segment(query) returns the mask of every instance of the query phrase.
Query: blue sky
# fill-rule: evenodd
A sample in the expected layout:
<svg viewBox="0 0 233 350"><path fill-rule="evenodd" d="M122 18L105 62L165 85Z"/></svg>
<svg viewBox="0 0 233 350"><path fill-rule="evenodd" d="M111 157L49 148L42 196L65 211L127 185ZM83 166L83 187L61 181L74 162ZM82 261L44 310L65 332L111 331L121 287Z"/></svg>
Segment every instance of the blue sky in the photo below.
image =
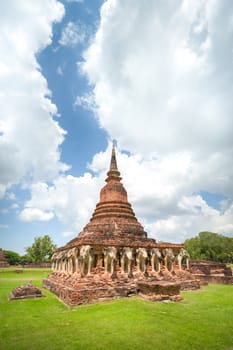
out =
<svg viewBox="0 0 233 350"><path fill-rule="evenodd" d="M233 3L226 1L181 0L176 2L160 1L78 0L44 0L39 1L11 0L0 4L0 34L2 41L0 48L0 105L0 247L24 254L24 248L31 245L36 237L48 234L59 247L77 235L88 221L99 198L99 191L103 185L109 163L112 139L117 140L117 155L118 163L128 195L138 218L150 236L162 241L181 242L203 230L207 230L233 236L233 149L232 145L233 79Z"/></svg>

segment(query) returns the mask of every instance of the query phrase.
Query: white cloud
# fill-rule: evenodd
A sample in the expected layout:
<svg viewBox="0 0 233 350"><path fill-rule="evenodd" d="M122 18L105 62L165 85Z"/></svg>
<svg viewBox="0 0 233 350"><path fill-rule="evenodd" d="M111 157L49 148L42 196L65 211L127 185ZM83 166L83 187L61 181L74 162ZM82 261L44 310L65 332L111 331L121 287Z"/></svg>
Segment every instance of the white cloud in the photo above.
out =
<svg viewBox="0 0 233 350"><path fill-rule="evenodd" d="M186 150L200 156L221 152L232 152L232 136L233 120L231 116L233 107L232 63L231 65L233 32L232 25L233 5L220 1L205 1L155 2L147 1L134 3L130 1L108 0L102 5L100 25L92 44L85 54L85 61L82 68L93 85L96 103L98 107L97 115L101 124L126 149L146 154L153 152L160 155Z"/></svg>
<svg viewBox="0 0 233 350"><path fill-rule="evenodd" d="M175 160L171 157L162 160L149 158L145 159L137 155L129 155L119 151L117 154L118 166L123 178L123 183L128 193L128 197L138 218L150 235L157 240L179 242L183 241L187 238L196 235L199 231L208 230L225 234L233 234L232 226L233 218L233 204L228 203L224 209L218 210L213 208L199 195L192 195L193 183L189 181L190 171L197 182L199 175L193 167L191 160L184 156ZM66 226L66 231L74 235L81 231L88 222L99 198L100 189L104 186L104 181L110 160L111 144L106 151L96 154L89 168L96 173L95 177L87 173L78 178L69 175L60 177L50 186L44 183L34 184L31 188L32 197L26 204L25 211L36 208L43 212L52 212ZM174 167L174 162L182 166Z"/></svg>
<svg viewBox="0 0 233 350"><path fill-rule="evenodd" d="M80 96L77 96L75 101L74 106L80 106L84 108L85 109L93 111L96 107L95 99L93 94L91 93L86 93Z"/></svg>
<svg viewBox="0 0 233 350"><path fill-rule="evenodd" d="M40 68L36 60L36 54L45 47L51 43L53 22L60 21L64 13L63 5L55 0L44 0L37 2L18 0L10 0L1 4L0 25L1 46L0 51L0 103L1 107L0 142L0 196L4 196L5 189L25 178L24 181L32 180L36 181L41 180L47 181L53 179L58 173L67 169L66 165L60 162L60 154L59 147L64 139L65 132L53 118L57 112L56 107L50 99L51 95L45 79L41 73Z"/></svg>
<svg viewBox="0 0 233 350"><path fill-rule="evenodd" d="M61 176L54 181L53 185L49 186L45 183L37 183L31 186L31 199L26 202L24 210L20 214L20 220L29 221L27 214L30 216L32 209L32 220L35 207L42 213L53 213L57 217L59 221L63 223L67 231L76 233L81 230L88 221L98 199L100 183L103 179L102 176L98 177L94 177L87 173L78 178L70 175L65 176Z"/></svg>
<svg viewBox="0 0 233 350"><path fill-rule="evenodd" d="M70 231L64 231L63 233L63 237L68 237L74 235L74 232Z"/></svg>
<svg viewBox="0 0 233 350"><path fill-rule="evenodd" d="M19 218L23 221L29 222L34 221L47 221L51 220L54 216L54 214L50 212L45 212L37 208L25 208L20 214Z"/></svg>
<svg viewBox="0 0 233 350"><path fill-rule="evenodd" d="M68 22L68 23L62 32L61 38L59 41L60 44L64 46L74 46L78 44L82 44L86 38L87 34L86 35L86 30L84 26L80 24L77 24L73 22Z"/></svg>
<svg viewBox="0 0 233 350"><path fill-rule="evenodd" d="M57 70L56 71L58 75L63 76L64 74L63 70L61 66L58 66Z"/></svg>
<svg viewBox="0 0 233 350"><path fill-rule="evenodd" d="M175 2L137 2L132 5L132 1L107 0L102 6L100 25L91 45L84 54L84 63L79 66L92 84L95 101L92 108L100 123L107 131L112 138L117 139L121 148L132 151L132 156L121 156L122 170L126 169L124 179L138 215L143 221L147 229L162 240L189 236L201 230L206 229L233 235L232 224L232 213L223 208L219 211L212 208L202 197L194 194L202 191L225 194L230 208L232 204L233 196L233 141L232 137L233 123L233 70L232 66L233 34L232 18L233 14L233 3L218 0L214 1L190 0ZM102 154L96 156L92 165L95 170L100 165Z"/></svg>
<svg viewBox="0 0 233 350"><path fill-rule="evenodd" d="M87 75L90 83L94 85L94 101L89 99L91 95L79 96L75 104L94 109L101 124L111 136L117 139L121 148L131 151L131 155L118 151L118 163L128 195L137 216L150 234L158 240L180 242L202 230L210 230L225 234L233 235L233 190L232 181L233 175L232 120L232 88L232 44L233 28L232 23L233 5L220 1L207 1L189 0L177 2L139 2L112 0L107 0L102 7L100 25L92 44L85 54L85 61L81 68ZM37 169L34 175L34 183L31 187L31 197L20 214L22 221L49 219L55 216L65 225L65 232L79 232L86 225L97 202L100 189L103 185L110 154L110 145L106 151L96 154L89 166L91 170L97 172L95 176L87 173L78 178L70 175L58 175L60 168L58 153L51 152L56 155L57 176L54 181L54 162L51 173L47 167L37 167L30 163L28 168ZM13 167L13 179L8 179L12 171L10 167L19 158L17 144L8 142L4 146L10 150L11 158L5 160L6 178L11 182L25 174L24 163L18 162L17 172ZM198 192L223 193L227 197L220 210L213 209ZM54 139L53 150L62 142L64 135L57 124L56 138L52 133L48 140ZM47 87L44 80L41 101L45 103L45 109L55 112L50 100L43 97ZM0 125L0 129L5 135L10 125L6 122ZM51 185L45 184L49 174L53 174ZM35 148L24 144L23 150L32 149L36 155ZM46 175L38 173L38 169L45 169ZM42 157L39 151L38 161Z"/></svg>
<svg viewBox="0 0 233 350"><path fill-rule="evenodd" d="M12 192L7 192L6 194L6 198L13 201L16 200L16 197L14 193Z"/></svg>

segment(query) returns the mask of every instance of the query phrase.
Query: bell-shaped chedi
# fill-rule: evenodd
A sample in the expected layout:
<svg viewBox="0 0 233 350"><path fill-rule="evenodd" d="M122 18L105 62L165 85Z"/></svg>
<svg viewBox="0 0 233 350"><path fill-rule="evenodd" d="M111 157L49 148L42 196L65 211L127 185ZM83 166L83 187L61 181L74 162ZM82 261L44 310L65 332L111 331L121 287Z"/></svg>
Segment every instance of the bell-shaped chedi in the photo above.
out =
<svg viewBox="0 0 233 350"><path fill-rule="evenodd" d="M127 193L121 181L120 173L118 169L114 144L113 144L109 171L107 173L106 185L100 190L100 200L97 204L89 223L85 227L78 237L67 244L73 246L79 244L122 246L146 246L155 244L155 240L147 238L147 234L142 226L137 219L131 205L128 201Z"/></svg>
<svg viewBox="0 0 233 350"><path fill-rule="evenodd" d="M113 144L110 166L105 185L100 192L100 199L89 222L78 236L63 247L58 248L52 258L52 274L43 281L43 286L56 294L65 302L70 305L75 305L132 295L139 293L149 298L162 298L179 298L180 283L173 282L172 274L174 271L175 257L183 246L182 244L158 244L153 238L148 238L142 226L138 221L128 200L127 193L121 181L120 173L118 170L114 145ZM161 270L167 274L169 281L162 281Z"/></svg>
<svg viewBox="0 0 233 350"><path fill-rule="evenodd" d="M121 181L120 172L118 171L114 144L113 144L110 166L110 168L107 174L106 185L101 190L99 203L98 203L90 221L86 226L80 236L80 237L91 234L94 235L101 232L104 234L110 232L117 236L121 236L132 234L142 238L147 236L142 226L137 219L131 205L128 201L127 193Z"/></svg>

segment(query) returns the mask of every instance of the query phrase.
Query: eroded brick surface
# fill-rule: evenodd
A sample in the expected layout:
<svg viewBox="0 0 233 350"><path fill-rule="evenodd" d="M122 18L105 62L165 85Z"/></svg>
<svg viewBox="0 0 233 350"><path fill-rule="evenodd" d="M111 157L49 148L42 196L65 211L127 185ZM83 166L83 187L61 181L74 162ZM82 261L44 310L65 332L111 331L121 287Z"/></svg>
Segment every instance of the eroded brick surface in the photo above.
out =
<svg viewBox="0 0 233 350"><path fill-rule="evenodd" d="M199 279L201 282L201 284L212 283L231 284L233 283L233 279L232 272L231 268L227 267L226 264L203 260L192 260L190 266L190 270L192 273L192 275Z"/></svg>
<svg viewBox="0 0 233 350"><path fill-rule="evenodd" d="M10 300L23 299L29 299L33 298L44 297L44 296L39 288L35 286L30 282L29 283L25 285L21 285L13 289L9 297Z"/></svg>
<svg viewBox="0 0 233 350"><path fill-rule="evenodd" d="M179 293L184 281L190 280L190 285L194 284L192 274L176 274L181 268L181 262L178 267L177 257L183 247L183 244L159 244L153 239L148 237L142 226L137 219L131 205L128 201L127 193L121 181L120 172L118 171L114 146L113 148L109 170L107 174L106 185L101 189L99 201L89 222L78 236L56 251L52 259L52 266L53 272L43 283L44 287L50 290L66 303L70 305L77 305L133 295L138 293L153 300L168 299L180 300Z"/></svg>
<svg viewBox="0 0 233 350"><path fill-rule="evenodd" d="M4 253L2 249L0 247L0 267L8 267L9 265L9 264L4 255Z"/></svg>

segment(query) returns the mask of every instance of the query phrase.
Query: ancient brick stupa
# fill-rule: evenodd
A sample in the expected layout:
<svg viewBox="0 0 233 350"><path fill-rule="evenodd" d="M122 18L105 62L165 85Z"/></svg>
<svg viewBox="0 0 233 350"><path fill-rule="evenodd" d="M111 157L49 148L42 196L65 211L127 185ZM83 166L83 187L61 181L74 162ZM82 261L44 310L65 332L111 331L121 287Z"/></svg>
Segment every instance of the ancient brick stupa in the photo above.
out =
<svg viewBox="0 0 233 350"><path fill-rule="evenodd" d="M106 185L101 189L99 201L89 222L78 236L56 251L52 258L52 267L53 271L48 278L43 281L43 286L56 294L69 305L75 305L130 295L138 293L151 295L155 299L162 295L169 298L175 298L179 295L180 285L175 277L175 258L179 263L179 270L182 270L182 258L188 258L188 254L183 248L183 244L158 244L153 238L147 238L147 234L137 219L131 205L128 201L127 193L121 181L120 173L118 170L114 145L113 145L109 171L107 173Z"/></svg>
<svg viewBox="0 0 233 350"><path fill-rule="evenodd" d="M153 239L148 239L147 235L142 226L137 219L131 205L128 201L127 193L121 181L120 173L118 170L114 145L113 144L110 168L107 174L106 185L100 190L100 200L97 205L90 221L76 239L70 242L71 246L75 242L93 245L97 248L97 246L101 249L100 251L102 254L102 247L105 246L126 247L130 246L139 247L144 247L154 246L155 242Z"/></svg>

